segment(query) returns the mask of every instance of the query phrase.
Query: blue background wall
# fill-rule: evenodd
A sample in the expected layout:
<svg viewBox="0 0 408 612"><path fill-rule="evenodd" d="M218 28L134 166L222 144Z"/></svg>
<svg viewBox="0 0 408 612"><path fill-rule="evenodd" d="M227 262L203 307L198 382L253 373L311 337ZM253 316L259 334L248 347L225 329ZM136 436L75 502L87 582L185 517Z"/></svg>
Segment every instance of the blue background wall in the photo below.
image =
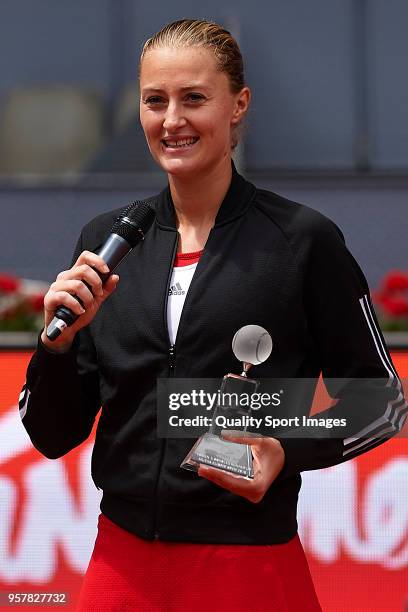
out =
<svg viewBox="0 0 408 612"><path fill-rule="evenodd" d="M408 22L408 3L403 0L269 0L252 3L245 0L224 1L208 0L202 5L184 0L174 0L170 3L139 2L130 0L2 0L0 27L0 96L13 86L53 82L84 85L99 90L110 104L124 83L136 79L137 63L143 41L167 22L181 17L201 17L218 20L232 29L239 39L246 62L248 82L253 90L253 103L249 119L246 152L249 169L264 169L290 167L351 169L364 164L375 169L408 168L408 81L405 76L408 41L405 30Z"/></svg>
<svg viewBox="0 0 408 612"><path fill-rule="evenodd" d="M2 223L0 229L0 270L7 270L26 277L53 281L57 273L68 266L74 246L83 225L94 216L104 211L122 206L135 199L157 193L159 188L153 190L146 185L140 189L71 189L5 190L0 193L0 208L2 212ZM342 229L349 247L365 271L371 287L375 287L381 278L390 268L408 269L407 224L407 203L408 181L400 179L397 183L384 178L374 182L363 179L309 179L262 179L254 176L257 185L301 202L319 210L334 220Z"/></svg>
<svg viewBox="0 0 408 612"><path fill-rule="evenodd" d="M256 183L320 209L340 224L351 248L373 284L391 267L407 268L408 250L406 241L408 176L408 81L406 77L408 3L403 0L272 0L253 3L242 0L222 2L207 0L204 7L184 0L160 4L127 0L2 0L0 26L0 103L11 87L63 82L95 89L103 95L109 110L125 83L135 80L142 42L169 20L184 17L203 17L220 21L230 28L239 40L246 62L247 80L253 91L253 103L248 120L245 153L248 174ZM158 190L160 183L156 177L139 176L136 160L132 177L92 182L86 187L23 187L0 182L0 269L33 278L52 279L59 270L67 265L81 225L97 213ZM301 178L300 170L307 172L307 178Z"/></svg>

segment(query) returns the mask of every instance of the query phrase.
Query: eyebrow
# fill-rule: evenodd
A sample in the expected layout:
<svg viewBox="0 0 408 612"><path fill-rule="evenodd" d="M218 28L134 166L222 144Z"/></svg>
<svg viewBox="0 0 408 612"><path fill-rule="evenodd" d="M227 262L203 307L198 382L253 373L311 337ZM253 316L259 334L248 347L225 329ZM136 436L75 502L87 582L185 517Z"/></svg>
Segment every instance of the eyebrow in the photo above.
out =
<svg viewBox="0 0 408 612"><path fill-rule="evenodd" d="M195 89L201 89L208 90L209 88L210 87L200 83L193 83L191 84L180 88L181 91L185 91ZM164 90L161 88L150 87L146 87L141 90L144 92L161 92Z"/></svg>

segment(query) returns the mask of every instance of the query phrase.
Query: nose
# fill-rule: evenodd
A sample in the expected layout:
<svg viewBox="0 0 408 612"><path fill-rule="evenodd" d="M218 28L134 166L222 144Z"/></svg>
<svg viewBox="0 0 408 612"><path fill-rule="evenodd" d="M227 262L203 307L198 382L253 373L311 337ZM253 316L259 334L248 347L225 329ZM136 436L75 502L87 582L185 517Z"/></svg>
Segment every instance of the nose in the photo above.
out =
<svg viewBox="0 0 408 612"><path fill-rule="evenodd" d="M163 123L163 128L170 132L175 130L180 127L184 126L186 124L186 120L184 116L182 107L176 103L169 102L166 111Z"/></svg>

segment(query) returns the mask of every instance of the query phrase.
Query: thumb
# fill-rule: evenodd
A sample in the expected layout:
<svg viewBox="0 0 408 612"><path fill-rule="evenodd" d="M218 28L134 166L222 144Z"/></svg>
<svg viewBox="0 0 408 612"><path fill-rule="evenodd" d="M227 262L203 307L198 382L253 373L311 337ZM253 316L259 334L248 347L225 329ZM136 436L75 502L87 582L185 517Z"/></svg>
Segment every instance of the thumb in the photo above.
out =
<svg viewBox="0 0 408 612"><path fill-rule="evenodd" d="M236 430L221 430L221 437L227 441L243 444L249 445L253 445L260 441L258 439L264 437L260 434Z"/></svg>
<svg viewBox="0 0 408 612"><path fill-rule="evenodd" d="M116 274L110 275L106 282L103 286L103 293L102 300L105 300L116 288L119 281L119 276Z"/></svg>

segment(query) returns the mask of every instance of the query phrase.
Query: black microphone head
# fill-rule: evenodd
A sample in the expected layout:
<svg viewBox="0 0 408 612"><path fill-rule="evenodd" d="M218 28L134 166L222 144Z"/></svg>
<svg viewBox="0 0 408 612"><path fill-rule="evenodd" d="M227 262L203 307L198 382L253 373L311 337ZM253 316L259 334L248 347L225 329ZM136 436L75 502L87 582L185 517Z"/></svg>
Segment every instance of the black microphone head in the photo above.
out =
<svg viewBox="0 0 408 612"><path fill-rule="evenodd" d="M144 239L145 234L151 226L155 217L155 212L145 201L135 201L128 206L116 220L110 232L120 236L126 240L132 248L140 241Z"/></svg>

